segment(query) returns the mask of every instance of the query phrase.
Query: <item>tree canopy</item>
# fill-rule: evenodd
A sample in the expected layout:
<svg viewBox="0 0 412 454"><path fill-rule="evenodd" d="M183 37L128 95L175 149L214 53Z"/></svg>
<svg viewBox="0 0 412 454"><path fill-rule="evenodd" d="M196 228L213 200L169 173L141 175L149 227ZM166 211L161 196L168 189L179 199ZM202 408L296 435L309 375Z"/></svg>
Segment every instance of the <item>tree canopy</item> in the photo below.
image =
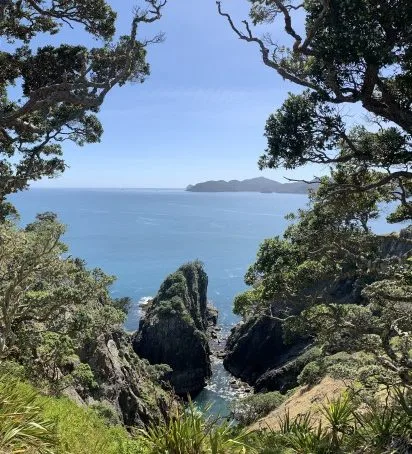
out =
<svg viewBox="0 0 412 454"><path fill-rule="evenodd" d="M145 0L148 9L136 8L131 24L130 33L115 40L116 14L105 0L40 1L35 0L13 1L2 0L0 4L0 34L7 44L0 54L0 217L5 217L13 208L5 202L7 195L27 188L29 182L46 177L54 177L65 170L62 145L66 141L71 141L79 145L98 142L104 129L96 116L106 96L114 87L123 85L128 82L143 82L149 74L149 66L146 60L147 44L162 41L162 33L149 40L139 40L138 35L140 25L158 20L167 0ZM35 50L35 39L40 34L56 35L63 27L82 28L102 45L90 48L82 45L46 45Z"/></svg>
<svg viewBox="0 0 412 454"><path fill-rule="evenodd" d="M46 376L47 380L56 385L62 381L67 384L63 367L74 360L75 352L84 344L120 326L124 321L129 301L127 298L115 300L110 297L109 289L115 278L107 275L99 269L88 270L81 260L67 256L67 248L61 239L65 229L52 214L46 213L38 216L36 220L23 229L8 221L0 223L0 360L16 359L26 365L27 369L35 376ZM85 379L92 384L92 375L88 366L75 360L76 367L68 375L70 379Z"/></svg>
<svg viewBox="0 0 412 454"><path fill-rule="evenodd" d="M404 386L410 390L411 382L410 257L412 251L392 255L386 246L392 239L372 234L371 222L390 206L389 222L410 222L412 218L412 53L412 9L409 1L311 0L300 2L293 0L250 0L250 20L238 25L218 0L217 8L238 38L258 46L264 64L302 89L301 93L289 95L282 105L267 119L265 131L268 146L259 160L259 168L283 168L292 170L308 164L319 164L330 173L315 179L320 187L311 193L309 207L288 218L293 221L283 236L264 240L255 261L246 274L245 281L252 288L235 299L235 311L245 317L258 311L282 321L287 335L296 330L316 343L323 350L323 359L338 352L362 352L373 357L374 375L379 383ZM368 115L367 120L354 116L350 105L360 103ZM259 37L256 32L261 26L274 32Z"/></svg>
<svg viewBox="0 0 412 454"><path fill-rule="evenodd" d="M250 17L254 25L246 21L240 26L236 25L230 15L223 11L221 2L217 2L219 14L226 18L235 34L241 39L258 45L265 65L273 69L283 78L304 88L304 92L297 95L290 94L280 109L268 118L265 133L269 145L259 161L260 168L279 168L294 169L309 163L338 167L333 174L329 192L324 194L325 200L332 198L340 191L361 192L383 188L388 194L389 199L401 202L389 218L393 222L412 219L412 174L411 170L412 94L411 50L412 44L411 8L407 0L394 2L388 1L341 1L317 0L302 2L291 0L251 0ZM364 126L349 126L340 105L360 103L369 114L372 127L368 129ZM253 26L263 25L276 29L277 41L267 32L261 39L254 34ZM304 22L304 35L301 26L302 17ZM284 33L279 32L279 27L283 27Z"/></svg>

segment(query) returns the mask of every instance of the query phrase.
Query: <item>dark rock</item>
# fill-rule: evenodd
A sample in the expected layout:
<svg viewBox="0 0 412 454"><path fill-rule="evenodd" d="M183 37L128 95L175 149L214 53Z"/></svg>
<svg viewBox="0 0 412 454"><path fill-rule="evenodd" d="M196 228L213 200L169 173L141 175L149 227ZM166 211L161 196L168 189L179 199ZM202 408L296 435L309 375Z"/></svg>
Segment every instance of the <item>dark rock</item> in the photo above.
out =
<svg viewBox="0 0 412 454"><path fill-rule="evenodd" d="M235 376L252 385L255 384L259 377L269 370L280 367L287 362L301 353L308 343L300 340L293 345L285 345L283 338L283 331L281 322L271 317L262 316L251 318L244 323L239 325L233 329L228 339L226 349L227 352L224 361L225 368Z"/></svg>
<svg viewBox="0 0 412 454"><path fill-rule="evenodd" d="M172 370L167 377L177 394L181 395L194 394L204 388L206 381L211 375L210 350L208 342L207 330L210 324L217 320L217 314L207 305L207 288L208 280L201 264L197 262L181 266L175 273L168 276L161 286L159 291L148 307L145 316L140 322L139 329L133 340L133 348L140 357L145 358L152 364L168 364Z"/></svg>
<svg viewBox="0 0 412 454"><path fill-rule="evenodd" d="M209 303L208 302L206 315L207 317L207 322L209 326L213 326L214 328L217 324L218 320L218 310L214 306ZM215 330L219 330L221 329L216 327Z"/></svg>
<svg viewBox="0 0 412 454"><path fill-rule="evenodd" d="M96 340L85 345L79 353L80 359L91 367L98 385L85 400L90 402L97 401L106 402L113 406L120 418L121 422L128 426L143 427L150 423L157 422L167 417L172 400L169 394L155 382L155 372L151 366L139 358L132 350L130 336L120 330L109 334L99 336Z"/></svg>
<svg viewBox="0 0 412 454"><path fill-rule="evenodd" d="M288 357L283 359L283 361L287 361L280 367L268 370L257 379L254 388L256 392L264 392L277 391L284 393L298 386L298 377L305 366L307 364L313 359L310 346L303 348L296 345L288 351Z"/></svg>
<svg viewBox="0 0 412 454"><path fill-rule="evenodd" d="M282 324L278 320L264 315L252 317L233 329L228 339L224 365L229 372L254 386L256 391L278 391L285 392L297 385L297 377L307 362L304 354L309 343L302 339L295 339L291 344L285 345L283 338ZM333 282L319 282L305 292L317 293L325 291L329 300L342 304L361 304L363 300L361 293L363 288L374 280L373 272L370 276L347 275ZM403 260L412 255L412 227L408 227L398 234L384 235L378 236L379 251L376 266L379 267L386 266L394 261Z"/></svg>

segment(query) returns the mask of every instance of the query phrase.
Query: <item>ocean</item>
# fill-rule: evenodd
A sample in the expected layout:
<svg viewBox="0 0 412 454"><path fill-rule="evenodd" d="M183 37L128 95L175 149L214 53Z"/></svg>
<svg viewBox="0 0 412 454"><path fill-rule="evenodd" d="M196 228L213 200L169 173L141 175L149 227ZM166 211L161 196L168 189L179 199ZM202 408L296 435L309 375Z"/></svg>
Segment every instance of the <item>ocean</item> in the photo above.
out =
<svg viewBox="0 0 412 454"><path fill-rule="evenodd" d="M281 234L287 225L284 215L306 206L308 196L296 194L226 193L193 193L182 190L146 189L41 189L37 188L9 197L20 212L22 224L31 222L37 213L49 211L57 213L60 220L68 226L65 238L71 255L85 259L89 267L100 267L107 273L118 277L112 289L113 297L128 296L134 301L124 328L130 331L137 330L139 319L139 303L149 296L154 296L165 277L184 263L197 259L203 262L209 278L208 299L219 309L219 323L226 332L239 320L232 312L232 303L234 296L246 288L243 277L249 265L254 261L259 245L263 239ZM197 399L199 403L213 402L217 411L225 413L232 393L228 383L230 376L224 371L220 361L213 364L214 375L210 384ZM374 222L374 230L379 233L386 233L395 229L381 219Z"/></svg>

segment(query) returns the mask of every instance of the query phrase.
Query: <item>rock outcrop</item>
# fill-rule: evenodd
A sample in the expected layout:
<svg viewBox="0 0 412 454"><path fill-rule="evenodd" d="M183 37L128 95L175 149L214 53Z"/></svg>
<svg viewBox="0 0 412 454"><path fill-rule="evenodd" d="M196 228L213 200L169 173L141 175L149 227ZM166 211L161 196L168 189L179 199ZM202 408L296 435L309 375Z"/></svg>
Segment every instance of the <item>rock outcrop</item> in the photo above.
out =
<svg viewBox="0 0 412 454"><path fill-rule="evenodd" d="M284 392L296 386L298 376L306 364L310 359L310 355L304 354L309 347L309 343L303 339L297 339L291 343L285 344L283 337L282 324L276 319L262 315L252 317L235 327L228 338L224 363L225 368L235 376L254 386L256 391L279 391ZM376 261L378 267L382 268L386 263L390 264L394 261L403 260L412 255L412 227L407 227L398 234L382 235L378 237L379 249L379 255ZM362 302L361 292L367 281L354 275L345 277L333 283L329 288L329 299L342 304L354 304ZM322 283L321 287L327 287Z"/></svg>
<svg viewBox="0 0 412 454"><path fill-rule="evenodd" d="M208 278L199 261L181 266L175 273L168 276L161 286L157 295L148 305L145 316L140 322L139 329L133 340L133 348L140 357L145 358L152 364L167 364L172 370L167 377L177 394L182 395L195 394L205 387L206 381L211 375L210 351L207 332L210 324L216 323L216 313L209 309L207 302L207 292Z"/></svg>
<svg viewBox="0 0 412 454"><path fill-rule="evenodd" d="M392 257L405 258L412 255L412 225L406 228L401 230L398 234L394 233L389 235L382 235L379 237L381 242L380 246L381 256L383 258L388 258Z"/></svg>
<svg viewBox="0 0 412 454"><path fill-rule="evenodd" d="M224 363L225 368L235 376L254 386L259 378L269 371L278 370L276 383L269 386L270 390L285 391L295 386L297 376L301 371L285 377L281 373L283 366L293 360L305 351L308 345L307 341L301 339L290 345L284 344L282 324L276 319L264 316L256 316L237 326L232 331L227 342ZM267 388L267 384L261 387Z"/></svg>
<svg viewBox="0 0 412 454"><path fill-rule="evenodd" d="M82 362L89 364L93 372L98 385L89 395L82 396L89 405L98 402L111 406L118 416L121 422L127 426L143 427L150 423L157 422L167 417L173 402L171 397L156 381L157 371L145 361L140 359L132 350L130 336L120 330L106 335L99 336L96 340L85 345L79 353L80 358Z"/></svg>

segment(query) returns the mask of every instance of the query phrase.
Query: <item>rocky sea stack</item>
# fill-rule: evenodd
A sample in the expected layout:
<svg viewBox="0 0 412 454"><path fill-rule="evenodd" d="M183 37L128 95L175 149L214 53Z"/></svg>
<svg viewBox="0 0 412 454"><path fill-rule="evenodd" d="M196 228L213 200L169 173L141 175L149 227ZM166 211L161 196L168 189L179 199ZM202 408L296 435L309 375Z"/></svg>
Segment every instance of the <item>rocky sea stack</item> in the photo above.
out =
<svg viewBox="0 0 412 454"><path fill-rule="evenodd" d="M207 332L209 327L216 323L216 312L207 305L207 292L208 278L200 262L194 262L183 265L174 273L168 276L161 286L157 295L148 305L145 316L140 322L139 329L133 340L133 348L140 357L145 358L152 364L167 364L172 370L167 377L177 394L182 395L195 394L205 387L206 381L211 375L210 351Z"/></svg>

